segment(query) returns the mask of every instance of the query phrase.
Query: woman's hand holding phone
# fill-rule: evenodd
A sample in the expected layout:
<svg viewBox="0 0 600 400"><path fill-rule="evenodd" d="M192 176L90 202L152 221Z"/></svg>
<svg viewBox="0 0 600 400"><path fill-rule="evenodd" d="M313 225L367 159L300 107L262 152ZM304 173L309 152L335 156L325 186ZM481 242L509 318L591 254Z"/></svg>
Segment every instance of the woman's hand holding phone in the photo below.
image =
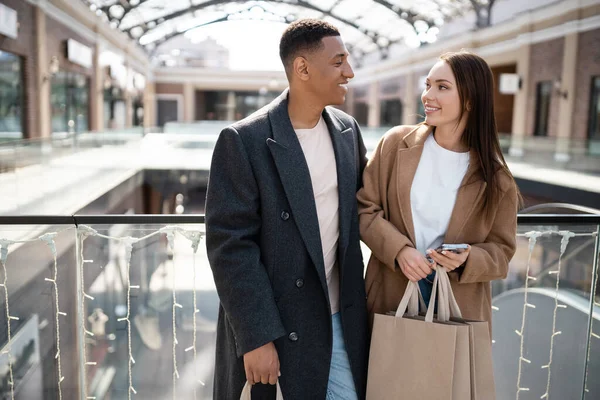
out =
<svg viewBox="0 0 600 400"><path fill-rule="evenodd" d="M465 263L470 253L471 247L469 244L465 249L454 251L444 249L443 246L437 250L431 249L427 250L427 255L435 262L439 265L445 267L448 271L452 271L459 267Z"/></svg>
<svg viewBox="0 0 600 400"><path fill-rule="evenodd" d="M433 263L428 262L426 258L416 249L408 246L405 246L399 253L396 260L400 268L406 277L412 282L416 282L427 277L432 271Z"/></svg>

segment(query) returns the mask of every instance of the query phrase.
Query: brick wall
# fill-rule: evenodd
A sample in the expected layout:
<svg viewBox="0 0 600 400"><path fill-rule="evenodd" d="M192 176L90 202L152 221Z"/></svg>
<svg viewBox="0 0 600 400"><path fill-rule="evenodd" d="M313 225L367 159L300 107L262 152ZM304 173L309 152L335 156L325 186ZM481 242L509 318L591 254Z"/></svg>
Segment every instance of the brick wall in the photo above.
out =
<svg viewBox="0 0 600 400"><path fill-rule="evenodd" d="M529 83L527 105L527 135L532 135L535 127L537 84L543 81L554 81L561 78L564 46L564 37L548 41L531 45L529 77ZM548 137L557 137L559 108L559 98L553 94L551 98L548 125Z"/></svg>
<svg viewBox="0 0 600 400"><path fill-rule="evenodd" d="M37 90L36 73L36 38L34 12L34 7L22 0L0 0L1 3L12 9L16 10L19 26L17 40L0 36L0 50L5 51L21 56L23 61L22 65L24 81L24 104L23 133L24 137L35 137L39 136L37 118L38 113L37 106L34 97Z"/></svg>
<svg viewBox="0 0 600 400"><path fill-rule="evenodd" d="M590 94L592 79L593 76L600 76L600 29L596 29L588 32L584 32L579 35L578 48L577 72L576 73L577 78L576 85L575 102L573 116L573 130L572 137L579 139L586 139L588 134L591 93Z"/></svg>

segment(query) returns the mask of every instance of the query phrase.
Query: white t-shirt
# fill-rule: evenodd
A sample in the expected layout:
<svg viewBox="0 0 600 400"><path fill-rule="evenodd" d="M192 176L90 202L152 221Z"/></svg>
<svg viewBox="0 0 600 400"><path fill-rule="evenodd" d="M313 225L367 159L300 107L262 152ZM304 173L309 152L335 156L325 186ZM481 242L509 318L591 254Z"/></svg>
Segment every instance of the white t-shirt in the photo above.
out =
<svg viewBox="0 0 600 400"><path fill-rule="evenodd" d="M410 197L417 250L424 254L428 248L434 249L442 244L445 236L456 199L457 192L468 169L470 158L469 152L459 153L448 150L440 146L435 140L433 134L426 139L421 157L412 183Z"/></svg>
<svg viewBox="0 0 600 400"><path fill-rule="evenodd" d="M310 172L317 213L329 295L332 315L339 311L339 268L337 262L337 253L339 234L339 201L336 162L332 141L326 124L322 116L316 126L310 129L299 129L295 130L302 149Z"/></svg>

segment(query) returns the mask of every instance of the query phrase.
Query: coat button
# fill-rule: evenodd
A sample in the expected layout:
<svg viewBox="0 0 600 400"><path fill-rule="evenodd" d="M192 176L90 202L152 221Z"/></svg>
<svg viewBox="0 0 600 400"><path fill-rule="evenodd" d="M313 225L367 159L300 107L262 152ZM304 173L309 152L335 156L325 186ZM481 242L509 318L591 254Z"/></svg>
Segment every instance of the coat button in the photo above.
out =
<svg viewBox="0 0 600 400"><path fill-rule="evenodd" d="M286 211L282 211L281 215L281 219L285 221L286 221L290 218L290 214Z"/></svg>
<svg viewBox="0 0 600 400"><path fill-rule="evenodd" d="M295 342L298 340L298 334L295 332L291 332L288 337L290 341Z"/></svg>
<svg viewBox="0 0 600 400"><path fill-rule="evenodd" d="M297 279L295 283L297 288L302 288L304 286L304 282L303 279Z"/></svg>

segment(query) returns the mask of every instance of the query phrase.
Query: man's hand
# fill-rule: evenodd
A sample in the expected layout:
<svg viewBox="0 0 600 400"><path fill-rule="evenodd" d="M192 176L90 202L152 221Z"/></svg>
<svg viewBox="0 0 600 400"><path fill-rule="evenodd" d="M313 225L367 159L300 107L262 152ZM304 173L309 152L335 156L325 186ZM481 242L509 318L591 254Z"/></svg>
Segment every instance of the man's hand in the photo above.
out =
<svg viewBox="0 0 600 400"><path fill-rule="evenodd" d="M451 251L443 251L440 253L432 249L427 250L427 254L439 265L445 267L448 271L452 271L459 267L465 263L470 253L471 247L469 245L468 249L464 250L459 253L455 253Z"/></svg>
<svg viewBox="0 0 600 400"><path fill-rule="evenodd" d="M252 385L259 383L276 385L279 376L280 366L277 351L272 341L262 346L243 355L247 381Z"/></svg>
<svg viewBox="0 0 600 400"><path fill-rule="evenodd" d="M412 282L416 282L427 277L432 271L433 263L429 263L425 257L417 250L406 245L399 253L396 260L405 276Z"/></svg>

